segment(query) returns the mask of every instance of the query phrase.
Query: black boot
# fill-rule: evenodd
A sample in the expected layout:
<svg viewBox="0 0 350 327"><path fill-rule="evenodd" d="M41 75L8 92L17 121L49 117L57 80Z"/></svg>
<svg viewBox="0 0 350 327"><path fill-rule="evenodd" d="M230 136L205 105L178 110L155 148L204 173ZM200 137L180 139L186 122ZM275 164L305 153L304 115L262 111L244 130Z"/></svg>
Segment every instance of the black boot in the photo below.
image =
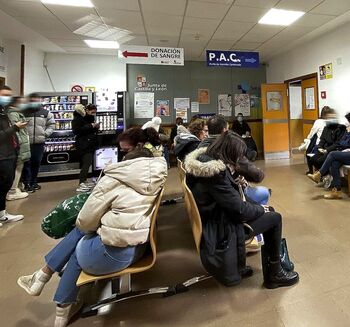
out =
<svg viewBox="0 0 350 327"><path fill-rule="evenodd" d="M264 275L264 286L269 289L274 289L274 288L291 286L295 284L299 281L299 276L297 272L293 271L289 272L283 269L279 260L275 261L269 261L266 266L264 271L263 267Z"/></svg>

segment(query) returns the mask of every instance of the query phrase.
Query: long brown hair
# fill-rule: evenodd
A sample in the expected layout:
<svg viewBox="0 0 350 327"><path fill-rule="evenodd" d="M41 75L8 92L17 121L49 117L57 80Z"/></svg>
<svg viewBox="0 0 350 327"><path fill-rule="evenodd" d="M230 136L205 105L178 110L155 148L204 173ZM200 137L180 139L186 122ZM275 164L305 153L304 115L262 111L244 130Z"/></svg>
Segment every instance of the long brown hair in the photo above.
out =
<svg viewBox="0 0 350 327"><path fill-rule="evenodd" d="M240 136L231 131L227 131L220 135L214 143L209 146L206 153L211 157L218 160L218 159L223 160L224 164L228 164L232 165L236 167L238 159L242 158L245 154L247 149L246 145Z"/></svg>

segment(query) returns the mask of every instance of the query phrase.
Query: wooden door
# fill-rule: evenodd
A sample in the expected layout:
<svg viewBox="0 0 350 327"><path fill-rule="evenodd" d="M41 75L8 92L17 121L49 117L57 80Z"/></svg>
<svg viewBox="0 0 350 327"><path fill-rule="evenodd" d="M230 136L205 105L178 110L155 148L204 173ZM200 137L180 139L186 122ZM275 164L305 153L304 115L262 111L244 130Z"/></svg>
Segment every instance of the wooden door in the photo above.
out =
<svg viewBox="0 0 350 327"><path fill-rule="evenodd" d="M263 122L263 134L264 154L265 160L272 159L284 159L290 157L289 126L288 101L287 88L287 84L262 84L261 88L262 98Z"/></svg>
<svg viewBox="0 0 350 327"><path fill-rule="evenodd" d="M313 125L314 121L318 119L319 114L318 103L318 91L317 78L313 76L313 78L302 80L301 84L302 88L302 106L303 128L303 134L305 139L309 133Z"/></svg>

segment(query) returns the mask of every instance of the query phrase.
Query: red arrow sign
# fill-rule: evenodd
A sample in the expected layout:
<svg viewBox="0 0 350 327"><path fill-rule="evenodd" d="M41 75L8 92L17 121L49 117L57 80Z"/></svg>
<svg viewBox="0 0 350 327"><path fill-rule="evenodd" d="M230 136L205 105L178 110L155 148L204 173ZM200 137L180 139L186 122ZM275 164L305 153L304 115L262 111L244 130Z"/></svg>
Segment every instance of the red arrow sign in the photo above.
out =
<svg viewBox="0 0 350 327"><path fill-rule="evenodd" d="M128 52L127 50L122 53L125 58L130 57L146 57L146 58L148 57L148 53L131 52Z"/></svg>

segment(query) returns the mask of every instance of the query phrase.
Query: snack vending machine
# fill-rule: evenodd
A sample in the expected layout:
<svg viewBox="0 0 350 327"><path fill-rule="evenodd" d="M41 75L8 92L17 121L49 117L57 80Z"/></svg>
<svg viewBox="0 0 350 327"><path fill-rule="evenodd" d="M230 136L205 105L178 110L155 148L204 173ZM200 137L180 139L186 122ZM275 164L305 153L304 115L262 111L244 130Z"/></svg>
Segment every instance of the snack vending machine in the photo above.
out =
<svg viewBox="0 0 350 327"><path fill-rule="evenodd" d="M51 136L46 139L44 155L42 161L40 169L39 177L70 175L79 173L79 159L75 147L75 138L72 129L72 123L75 104L81 104L86 105L95 102L95 94L91 92L56 92L54 93L39 93L44 107L53 114L55 121L55 130Z"/></svg>

